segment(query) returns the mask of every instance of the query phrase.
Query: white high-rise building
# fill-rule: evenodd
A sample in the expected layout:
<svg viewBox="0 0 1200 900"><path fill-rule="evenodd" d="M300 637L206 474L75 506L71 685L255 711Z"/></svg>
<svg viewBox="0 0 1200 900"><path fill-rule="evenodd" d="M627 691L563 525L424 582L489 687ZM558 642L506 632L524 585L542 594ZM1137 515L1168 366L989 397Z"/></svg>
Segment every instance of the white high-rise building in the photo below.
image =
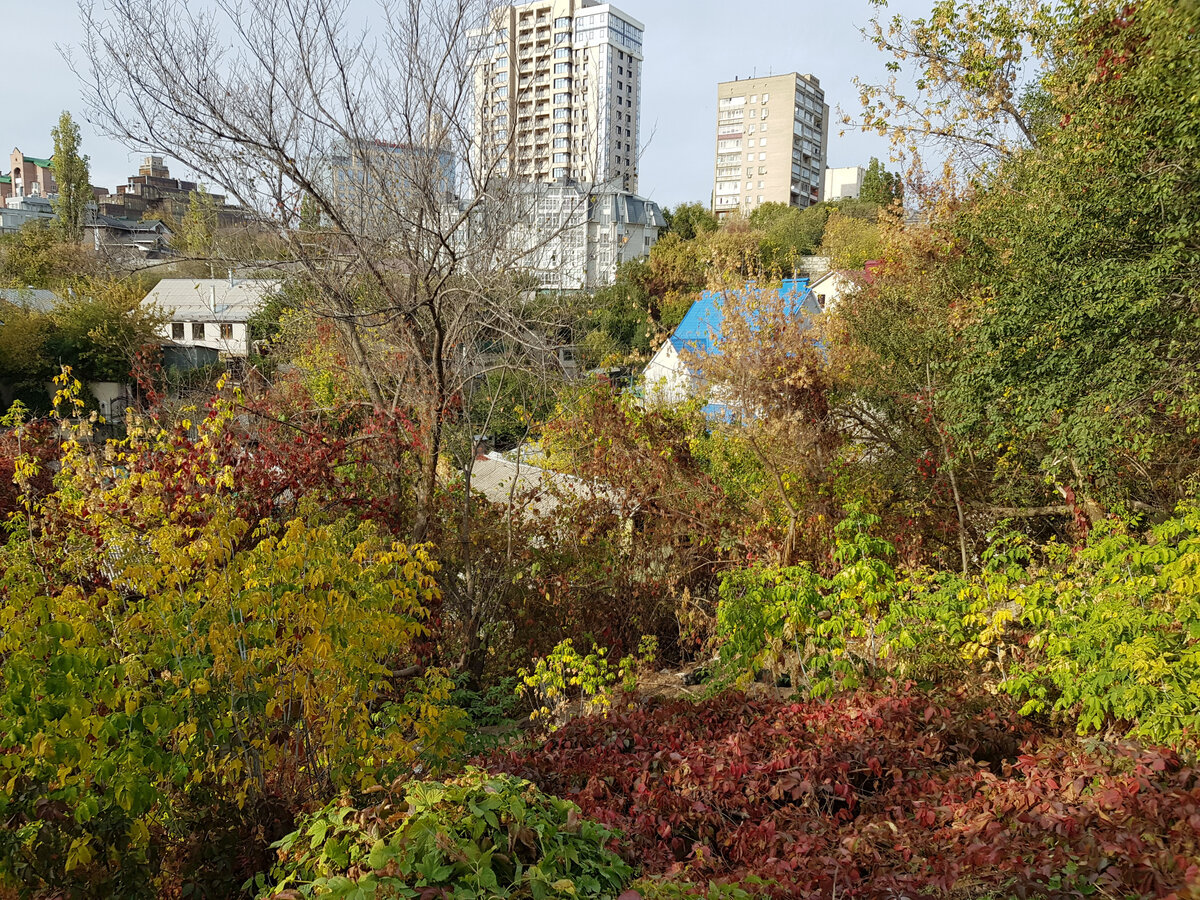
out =
<svg viewBox="0 0 1200 900"><path fill-rule="evenodd" d="M498 174L536 182L553 182L567 177L586 184L614 184L636 194L639 147L643 24L610 4L587 0L537 0L496 10L490 33L478 35L483 49L476 74L477 132L480 147L495 160Z"/></svg>

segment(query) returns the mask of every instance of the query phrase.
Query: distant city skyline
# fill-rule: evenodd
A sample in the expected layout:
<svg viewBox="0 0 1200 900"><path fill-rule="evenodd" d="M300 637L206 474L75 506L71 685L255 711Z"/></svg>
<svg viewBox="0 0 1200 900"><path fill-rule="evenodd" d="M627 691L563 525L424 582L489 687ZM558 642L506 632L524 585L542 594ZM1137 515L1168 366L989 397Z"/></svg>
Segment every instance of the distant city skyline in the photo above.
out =
<svg viewBox="0 0 1200 900"><path fill-rule="evenodd" d="M828 166L866 165L872 156L888 161L888 145L885 137L848 130L841 136L840 111L857 114L859 107L853 76L877 83L887 79L886 58L859 34L874 10L868 0L852 0L835 13L811 0L758 0L734 6L723 0L622 0L619 7L645 24L641 150L638 193L667 207L686 202L710 203L713 167L712 124L716 117L716 84L735 78L795 71L817 75L831 109ZM5 157L16 146L29 156L49 156L53 148L50 131L62 110L68 110L82 127L83 151L91 157L92 183L112 190L136 171L147 149L123 146L104 137L88 118L77 78L53 46L26 36L7 45L11 69L30 76L30 89L10 92L0 118L1 151ZM58 23L55 44L76 50L83 36L74 0L46 0L40 8L45 20ZM933 0L897 0L881 14L923 15L928 12ZM351 7L365 18L373 12L373 3L355 0ZM190 175L179 166L178 178Z"/></svg>

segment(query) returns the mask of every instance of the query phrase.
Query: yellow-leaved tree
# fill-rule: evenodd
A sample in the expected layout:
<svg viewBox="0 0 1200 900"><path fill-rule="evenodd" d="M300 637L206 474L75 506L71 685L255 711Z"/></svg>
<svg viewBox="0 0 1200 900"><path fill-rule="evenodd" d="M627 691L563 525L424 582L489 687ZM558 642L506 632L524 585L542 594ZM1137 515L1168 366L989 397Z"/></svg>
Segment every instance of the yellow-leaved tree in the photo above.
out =
<svg viewBox="0 0 1200 900"><path fill-rule="evenodd" d="M112 896L152 895L172 872L200 869L223 853L225 865L246 855L245 826L258 827L258 847L289 828L293 815L343 789L360 790L418 769L437 769L463 738L445 676L434 672L402 682L395 675L414 661L413 644L424 633L427 605L439 595L427 549L393 541L375 523L322 516L315 502L300 503L300 514L284 522L238 518L236 471L215 453L232 421L233 404L217 400L182 444L153 423L131 421L127 440L99 447L88 438L89 423L65 416L58 423L66 436L52 494L31 500L10 522L11 538L0 553L0 725L7 751L0 754L0 816L8 825L0 836L0 876L31 889L75 887ZM78 409L77 384L64 375L59 409ZM262 859L246 859L242 877L264 867ZM28 466L18 468L18 479L31 478Z"/></svg>

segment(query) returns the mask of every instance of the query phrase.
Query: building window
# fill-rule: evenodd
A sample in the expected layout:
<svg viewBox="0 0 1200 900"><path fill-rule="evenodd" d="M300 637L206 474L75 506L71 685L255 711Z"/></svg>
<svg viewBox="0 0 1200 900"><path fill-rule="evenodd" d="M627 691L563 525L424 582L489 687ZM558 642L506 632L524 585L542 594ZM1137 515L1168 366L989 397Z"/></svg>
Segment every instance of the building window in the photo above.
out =
<svg viewBox="0 0 1200 900"><path fill-rule="evenodd" d="M184 340L184 323L172 323L171 327L172 331L172 340Z"/></svg>
<svg viewBox="0 0 1200 900"><path fill-rule="evenodd" d="M571 57L571 50L568 48L557 48L554 52L554 59L566 59Z"/></svg>
<svg viewBox="0 0 1200 900"><path fill-rule="evenodd" d="M764 104L768 102L769 98L769 93L764 93L761 98L761 102L764 103Z"/></svg>
<svg viewBox="0 0 1200 900"><path fill-rule="evenodd" d="M233 337L233 325L230 323L220 323L220 336L222 340L231 340Z"/></svg>
<svg viewBox="0 0 1200 900"><path fill-rule="evenodd" d="M765 138L761 138L760 141L760 146L766 146L767 144L767 139Z"/></svg>
<svg viewBox="0 0 1200 900"><path fill-rule="evenodd" d="M192 323L192 340L205 340L205 325L202 323Z"/></svg>

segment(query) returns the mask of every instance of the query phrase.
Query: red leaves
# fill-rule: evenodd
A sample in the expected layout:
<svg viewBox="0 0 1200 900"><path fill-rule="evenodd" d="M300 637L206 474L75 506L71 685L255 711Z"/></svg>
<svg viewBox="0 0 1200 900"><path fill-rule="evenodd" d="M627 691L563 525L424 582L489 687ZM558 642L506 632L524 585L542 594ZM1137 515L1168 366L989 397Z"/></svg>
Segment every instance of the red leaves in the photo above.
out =
<svg viewBox="0 0 1200 900"><path fill-rule="evenodd" d="M864 897L953 891L961 883L1020 895L1075 890L1121 895L1159 896L1200 886L1200 777L1168 750L1125 745L1104 752L1057 744L1040 747L1028 724L993 704L932 702L919 694L881 695L858 693L824 703L772 704L729 693L699 705L684 702L656 704L603 721L579 719L539 749L494 757L492 767L517 773L582 805L585 814L622 830L628 838L627 854L653 873L688 864L691 878L741 879L751 875L777 881L777 896L829 896L835 871L838 895Z"/></svg>

